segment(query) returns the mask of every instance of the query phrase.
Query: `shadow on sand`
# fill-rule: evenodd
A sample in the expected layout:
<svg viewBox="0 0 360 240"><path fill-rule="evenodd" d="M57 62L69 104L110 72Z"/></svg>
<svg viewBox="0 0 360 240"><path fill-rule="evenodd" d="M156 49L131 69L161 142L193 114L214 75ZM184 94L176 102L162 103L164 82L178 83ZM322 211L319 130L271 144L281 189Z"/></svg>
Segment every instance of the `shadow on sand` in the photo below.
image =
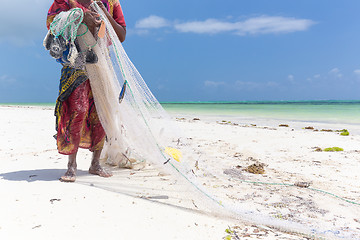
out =
<svg viewBox="0 0 360 240"><path fill-rule="evenodd" d="M97 188L128 196L145 200L154 203L169 206L187 211L209 215L200 209L194 208L191 191L190 195L187 188L182 188L183 186L175 184L176 186L173 185L171 180L158 176L158 172L153 170L134 171L126 169L112 169L114 176L110 178L103 178L90 174L86 171L77 169L77 179L75 184L79 184ZM66 171L66 169L36 169L32 170L24 170L0 174L0 179L11 181L25 181L29 182L44 181L59 181L59 179ZM142 183L147 182L147 184Z"/></svg>
<svg viewBox="0 0 360 240"><path fill-rule="evenodd" d="M0 174L0 178L3 178L4 180L15 181L26 181L30 182L39 181L58 181L61 176L66 172L66 169L38 169L34 170L25 170L12 172L4 173ZM89 173L87 171L77 170L77 176L81 176L86 175Z"/></svg>

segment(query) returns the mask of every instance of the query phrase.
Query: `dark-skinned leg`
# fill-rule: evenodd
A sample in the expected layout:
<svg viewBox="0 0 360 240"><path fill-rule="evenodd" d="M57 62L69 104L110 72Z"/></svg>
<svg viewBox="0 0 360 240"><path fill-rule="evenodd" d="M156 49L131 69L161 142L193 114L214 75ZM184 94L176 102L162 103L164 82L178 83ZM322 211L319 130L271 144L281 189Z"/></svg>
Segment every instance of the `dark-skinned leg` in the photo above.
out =
<svg viewBox="0 0 360 240"><path fill-rule="evenodd" d="M76 157L77 153L75 153L70 155L69 156L68 165L68 169L67 171L59 180L63 182L75 182L76 178L76 169L77 171Z"/></svg>
<svg viewBox="0 0 360 240"><path fill-rule="evenodd" d="M111 177L112 175L112 173L102 168L99 161L100 161L101 150L96 150L93 152L93 156L90 168L89 169L89 173L96 175L98 175L102 177Z"/></svg>

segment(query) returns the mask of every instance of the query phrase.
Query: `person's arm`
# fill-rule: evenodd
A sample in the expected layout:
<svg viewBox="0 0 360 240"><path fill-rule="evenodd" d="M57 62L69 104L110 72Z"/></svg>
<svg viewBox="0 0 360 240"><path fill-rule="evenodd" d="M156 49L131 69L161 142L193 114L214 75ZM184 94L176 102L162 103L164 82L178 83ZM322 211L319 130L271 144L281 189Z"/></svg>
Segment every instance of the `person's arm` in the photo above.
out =
<svg viewBox="0 0 360 240"><path fill-rule="evenodd" d="M114 29L121 43L125 41L126 33L126 27L121 25L117 22L115 20L110 14L105 7L103 3L99 1L98 3L97 1L98 6L103 10L112 26Z"/></svg>

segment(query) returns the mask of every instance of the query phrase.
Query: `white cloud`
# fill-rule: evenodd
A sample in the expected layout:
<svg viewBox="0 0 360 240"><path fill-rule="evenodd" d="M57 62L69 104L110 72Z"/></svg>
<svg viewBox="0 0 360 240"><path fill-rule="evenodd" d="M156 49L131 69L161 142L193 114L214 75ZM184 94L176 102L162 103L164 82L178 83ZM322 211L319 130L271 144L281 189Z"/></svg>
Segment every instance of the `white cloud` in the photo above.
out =
<svg viewBox="0 0 360 240"><path fill-rule="evenodd" d="M15 83L16 81L16 79L7 75L1 75L0 78L0 84L6 84L6 85Z"/></svg>
<svg viewBox="0 0 360 240"><path fill-rule="evenodd" d="M223 32L231 32L239 35L266 34L271 34L286 33L300 31L304 31L316 23L312 20L304 19L289 18L277 16L272 17L270 16L261 16L247 19L243 21L233 22L225 21L214 19L208 19L204 21L194 21L182 23L175 24L175 29L180 32L189 32L201 34L215 34Z"/></svg>
<svg viewBox="0 0 360 240"><path fill-rule="evenodd" d="M183 23L175 24L174 28L178 31L181 32L189 32L201 34L203 33L212 34L216 34L222 32L231 31L235 30L235 27L233 23L220 21L215 19L208 19L204 21L196 21Z"/></svg>
<svg viewBox="0 0 360 240"><path fill-rule="evenodd" d="M306 82L307 81L311 83L313 83L315 80L318 81L320 80L321 76L320 74L316 74L311 77L306 78Z"/></svg>
<svg viewBox="0 0 360 240"><path fill-rule="evenodd" d="M330 70L329 73L330 76L334 77L339 79L343 77L343 76L339 69L338 68L334 68Z"/></svg>
<svg viewBox="0 0 360 240"><path fill-rule="evenodd" d="M277 82L273 81L261 82L243 81L237 80L239 81L235 81L233 85L231 85L231 88L241 90L262 90L272 88L277 88L282 84L280 84Z"/></svg>
<svg viewBox="0 0 360 240"><path fill-rule="evenodd" d="M235 87L239 88L240 89L252 89L260 87L260 84L255 82L245 81L236 81L235 83Z"/></svg>
<svg viewBox="0 0 360 240"><path fill-rule="evenodd" d="M352 72L355 74L357 82L358 81L360 80L360 69L356 69Z"/></svg>
<svg viewBox="0 0 360 240"><path fill-rule="evenodd" d="M360 69L356 69L355 71L354 69L354 74L355 74L360 77Z"/></svg>
<svg viewBox="0 0 360 240"><path fill-rule="evenodd" d="M294 82L294 76L290 74L289 76L288 74L288 79L290 82Z"/></svg>
<svg viewBox="0 0 360 240"><path fill-rule="evenodd" d="M238 33L242 35L247 34L258 34L279 33L286 33L300 31L305 31L311 26L315 24L315 22L311 20L306 19L302 19L290 18L278 16L262 16L248 19L243 22L236 23L238 26Z"/></svg>
<svg viewBox="0 0 360 240"><path fill-rule="evenodd" d="M213 81L205 81L204 84L206 87L216 87L220 86L225 85L225 82L219 81L221 82Z"/></svg>
<svg viewBox="0 0 360 240"><path fill-rule="evenodd" d="M308 19L300 19L277 16L264 16L249 18L242 21L229 21L233 18L227 18L227 20L220 20L212 18L201 21L190 21L184 22L176 21L172 22L159 16L152 15L148 17L140 20L136 22L135 28L140 29L144 29L170 27L174 28L177 31L183 33L212 34L227 32L239 35L268 34L273 34L286 33L300 31L304 31L310 28L315 22Z"/></svg>
<svg viewBox="0 0 360 240"><path fill-rule="evenodd" d="M135 27L135 28L142 29L154 29L166 27L170 25L170 22L164 18L158 16L152 15L148 17L140 20L136 22Z"/></svg>
<svg viewBox="0 0 360 240"><path fill-rule="evenodd" d="M329 73L332 74L336 74L340 72L341 71L337 68L334 68L330 70Z"/></svg>
<svg viewBox="0 0 360 240"><path fill-rule="evenodd" d="M279 83L272 81L268 81L266 84L266 86L271 87L275 87L279 86Z"/></svg>

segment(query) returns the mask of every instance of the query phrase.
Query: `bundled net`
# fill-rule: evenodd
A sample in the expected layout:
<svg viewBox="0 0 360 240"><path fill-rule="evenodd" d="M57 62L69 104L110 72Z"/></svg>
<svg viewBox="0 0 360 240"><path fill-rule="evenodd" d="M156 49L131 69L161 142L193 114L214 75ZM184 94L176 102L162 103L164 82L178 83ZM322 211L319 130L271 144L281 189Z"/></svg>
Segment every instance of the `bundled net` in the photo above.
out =
<svg viewBox="0 0 360 240"><path fill-rule="evenodd" d="M105 27L105 33L103 37L93 36L84 24L81 24L82 16L81 10L71 10L79 13L67 12L57 18L55 35L59 31L65 34L67 40L78 47L80 55L84 53L93 52L96 56L97 62L90 64L84 64L91 86L97 111L103 127L106 133L106 142L101 156L110 164L129 168L144 167L145 162L149 163L156 168L168 173L173 177L173 188L182 188L181 192L188 200L188 204L214 215L220 215L254 223L275 227L286 231L302 233L310 236L332 238L345 238L349 239L360 238L360 232L345 221L339 225L330 224L322 218L324 212L317 212L317 216L312 216L304 212L295 216L285 216L273 215L277 212L278 205L269 205L259 210L259 206L248 202L240 190L236 193L231 192L219 193L210 188L206 188L206 179L200 176L211 175L216 181L226 183L230 176L236 179L238 173L233 170L223 172L219 169L204 168L202 172L198 171L196 174L190 166L200 157L201 153L193 148L187 139L182 138L173 121L167 114L151 92L135 67L128 57L110 23L98 5L92 3L92 8L100 14ZM288 199L294 203L293 207L301 207L305 199ZM308 205L316 211L314 203L310 201ZM70 61L69 65L80 66ZM279 191L286 196L286 190ZM76 29L76 41L73 37Z"/></svg>

